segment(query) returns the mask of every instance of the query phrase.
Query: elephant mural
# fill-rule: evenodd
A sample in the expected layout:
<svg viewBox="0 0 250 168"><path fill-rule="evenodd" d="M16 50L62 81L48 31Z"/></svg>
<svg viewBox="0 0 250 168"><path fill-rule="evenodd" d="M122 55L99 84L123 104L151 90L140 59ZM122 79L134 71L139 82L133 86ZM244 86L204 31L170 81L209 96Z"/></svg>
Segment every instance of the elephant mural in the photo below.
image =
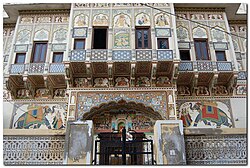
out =
<svg viewBox="0 0 250 168"><path fill-rule="evenodd" d="M212 128L212 123L218 128L219 128L223 125L227 127L232 127L232 120L229 118L227 113L217 106L217 103L213 103L195 102L186 102L180 109L180 119L184 120L183 121L184 126L188 127L191 126L197 127L199 123L204 123L206 127L207 126L211 126Z"/></svg>
<svg viewBox="0 0 250 168"><path fill-rule="evenodd" d="M44 125L49 129L51 129L51 125L46 117L47 113L48 115L48 111L50 111L52 112L51 108L50 110L47 110L50 108L47 106L44 107L40 106L35 106L35 107L28 109L28 111L21 115L14 124L14 127L18 129L22 129L23 128L27 129L32 128L34 129L39 128L43 125Z"/></svg>
<svg viewBox="0 0 250 168"><path fill-rule="evenodd" d="M28 106L27 108L27 112L22 113L24 112L20 111L15 113L18 114L19 112L19 117L17 114L16 118L17 118L13 125L14 128L19 129L44 129L42 128L49 129L61 129L65 128L65 118L66 114L65 110L62 106L58 105L48 105L44 106L40 105L37 105L33 106Z"/></svg>

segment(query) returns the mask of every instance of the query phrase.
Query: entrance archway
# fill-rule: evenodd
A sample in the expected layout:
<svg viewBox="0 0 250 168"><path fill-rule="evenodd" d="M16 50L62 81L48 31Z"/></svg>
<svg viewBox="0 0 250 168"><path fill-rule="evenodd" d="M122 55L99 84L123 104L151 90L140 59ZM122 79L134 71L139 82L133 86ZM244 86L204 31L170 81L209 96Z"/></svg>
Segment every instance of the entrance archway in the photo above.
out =
<svg viewBox="0 0 250 168"><path fill-rule="evenodd" d="M156 120L163 120L163 116L158 112L154 111L152 107L146 106L143 103L129 102L126 101L122 99L118 102L112 101L108 103L104 103L97 107L97 106L91 108L90 112L84 114L83 116L83 120L93 120L94 126L94 130L96 133L101 132L108 132L119 131L120 123L123 122L126 129L129 130L133 130L139 132L149 132L149 131L153 132L153 127Z"/></svg>

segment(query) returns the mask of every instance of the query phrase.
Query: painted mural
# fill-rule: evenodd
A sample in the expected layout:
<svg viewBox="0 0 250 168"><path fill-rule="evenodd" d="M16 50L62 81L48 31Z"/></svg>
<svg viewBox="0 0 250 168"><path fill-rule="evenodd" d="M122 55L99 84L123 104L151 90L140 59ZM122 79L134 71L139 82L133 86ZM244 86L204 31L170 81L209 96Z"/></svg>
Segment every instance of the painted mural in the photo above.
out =
<svg viewBox="0 0 250 168"><path fill-rule="evenodd" d="M115 33L114 38L114 48L120 48L118 49L125 48L130 48L130 35L129 30L115 30L114 35Z"/></svg>
<svg viewBox="0 0 250 168"><path fill-rule="evenodd" d="M170 17L168 15L161 13L156 15L155 16L155 26L158 27L165 27L170 26Z"/></svg>
<svg viewBox="0 0 250 168"><path fill-rule="evenodd" d="M88 26L88 16L84 14L81 14L77 15L74 19L74 27L81 27Z"/></svg>
<svg viewBox="0 0 250 168"><path fill-rule="evenodd" d="M226 100L222 101L182 101L178 102L179 109L178 111L179 115L179 119L183 120L183 125L186 127L200 127L221 128L229 128L233 126L233 124L231 116L231 109L230 100Z"/></svg>
<svg viewBox="0 0 250 168"><path fill-rule="evenodd" d="M131 22L130 17L126 14L122 13L120 14L119 14L115 16L114 17L114 27L122 28L126 28L131 27Z"/></svg>
<svg viewBox="0 0 250 168"><path fill-rule="evenodd" d="M67 105L64 103L59 103L57 104L19 104L17 109L14 110L13 117L13 123L12 128L19 129L63 129L65 128L67 112Z"/></svg>
<svg viewBox="0 0 250 168"><path fill-rule="evenodd" d="M99 107L101 104L106 103L113 101L117 102L123 99L127 102L132 102L141 103L145 105L146 106L152 107L155 111L160 113L164 118L167 118L167 103L168 101L166 97L167 97L167 92L147 92L149 93L141 92L112 92L98 93L94 93L78 92L76 106L77 104L77 119L81 119L85 113L89 112L90 111L92 107Z"/></svg>
<svg viewBox="0 0 250 168"><path fill-rule="evenodd" d="M148 15L145 13L138 13L140 14L136 15L136 24L134 25L139 26L150 26L150 19L149 15Z"/></svg>
<svg viewBox="0 0 250 168"><path fill-rule="evenodd" d="M98 14L94 16L93 19L93 26L108 26L108 16L104 14Z"/></svg>

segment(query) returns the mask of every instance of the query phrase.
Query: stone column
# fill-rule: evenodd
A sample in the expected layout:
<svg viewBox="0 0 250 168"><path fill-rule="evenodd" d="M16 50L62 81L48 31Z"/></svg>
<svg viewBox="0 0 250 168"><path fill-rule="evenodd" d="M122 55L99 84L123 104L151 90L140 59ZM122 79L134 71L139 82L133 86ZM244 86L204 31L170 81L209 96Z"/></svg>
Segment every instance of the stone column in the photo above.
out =
<svg viewBox="0 0 250 168"><path fill-rule="evenodd" d="M93 123L90 119L85 121L68 122L67 126L65 142L64 157L64 164L71 165L90 165L92 161L92 157L93 153L92 154L93 148Z"/></svg>
<svg viewBox="0 0 250 168"><path fill-rule="evenodd" d="M154 146L155 150L154 151L156 155L155 159L157 163L157 165L182 165L186 164L185 143L184 141L183 126L182 120L157 120L154 127Z"/></svg>

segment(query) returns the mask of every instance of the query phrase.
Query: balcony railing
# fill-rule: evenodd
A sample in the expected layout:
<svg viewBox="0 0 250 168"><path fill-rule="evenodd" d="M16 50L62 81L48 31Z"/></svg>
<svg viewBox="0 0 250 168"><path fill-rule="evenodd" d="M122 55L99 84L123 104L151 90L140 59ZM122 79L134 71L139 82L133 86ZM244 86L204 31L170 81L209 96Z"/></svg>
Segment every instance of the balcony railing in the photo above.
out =
<svg viewBox="0 0 250 168"><path fill-rule="evenodd" d="M25 64L12 64L10 68L10 74L23 74L25 70Z"/></svg>
<svg viewBox="0 0 250 168"><path fill-rule="evenodd" d="M49 73L64 73L65 72L64 68L64 64L62 63L51 63L49 67Z"/></svg>
<svg viewBox="0 0 250 168"><path fill-rule="evenodd" d="M160 60L173 60L173 51L171 50L157 50L157 59Z"/></svg>
<svg viewBox="0 0 250 168"><path fill-rule="evenodd" d="M45 63L29 63L31 64L26 64L28 67L28 73L44 73L45 67Z"/></svg>
<svg viewBox="0 0 250 168"><path fill-rule="evenodd" d="M85 61L86 59L86 51L84 50L72 50L71 52L70 61Z"/></svg>
<svg viewBox="0 0 250 168"><path fill-rule="evenodd" d="M179 71L193 71L193 63L190 61L184 61L186 62L182 61L181 62L179 65Z"/></svg>
<svg viewBox="0 0 250 168"><path fill-rule="evenodd" d="M108 56L107 51L108 50L91 50L91 60L97 60L95 61L99 60L97 61L102 60L107 60L107 54Z"/></svg>
<svg viewBox="0 0 250 168"><path fill-rule="evenodd" d="M152 50L136 50L136 60L141 61L151 61L152 59Z"/></svg>
<svg viewBox="0 0 250 168"><path fill-rule="evenodd" d="M118 51L113 51L112 54L112 60L123 61L132 60L132 54L130 50L116 50Z"/></svg>
<svg viewBox="0 0 250 168"><path fill-rule="evenodd" d="M232 65L232 63L230 62L217 62L217 70L220 71L232 71L233 70Z"/></svg>
<svg viewBox="0 0 250 168"><path fill-rule="evenodd" d="M211 61L198 61L193 63L197 64L197 67L198 71L213 71L213 66Z"/></svg>

